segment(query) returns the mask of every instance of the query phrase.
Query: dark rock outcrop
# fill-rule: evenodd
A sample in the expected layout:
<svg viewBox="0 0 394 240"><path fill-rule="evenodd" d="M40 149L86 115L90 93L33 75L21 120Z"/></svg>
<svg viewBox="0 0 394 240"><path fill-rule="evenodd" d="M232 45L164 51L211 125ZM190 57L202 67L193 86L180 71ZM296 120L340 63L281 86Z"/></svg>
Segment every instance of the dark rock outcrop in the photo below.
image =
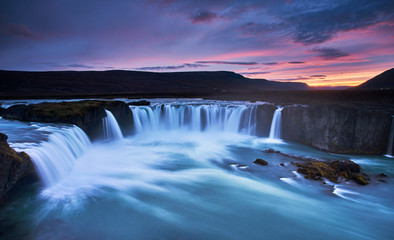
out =
<svg viewBox="0 0 394 240"><path fill-rule="evenodd" d="M135 106L149 106L150 104L150 102L145 100L141 100L139 101L135 101L128 103L128 105Z"/></svg>
<svg viewBox="0 0 394 240"><path fill-rule="evenodd" d="M103 135L102 122L102 118L106 117L105 109L110 110L117 120L122 130L124 135L130 134L132 129L132 113L127 104L121 101L103 101L85 100L87 101L72 102L46 103L26 105L15 105L8 108L3 115L4 118L13 119L23 121L45 122L52 123L64 123L73 124L84 130L90 138L94 139Z"/></svg>
<svg viewBox="0 0 394 240"><path fill-rule="evenodd" d="M297 171L305 176L305 178L316 180L322 180L322 178L326 178L332 182L337 182L340 176L346 180L353 180L357 183L361 185L367 185L368 182L365 176L360 173L360 166L352 161L348 160L344 161L340 161L336 160L337 161L309 161L305 163L293 163L298 167Z"/></svg>
<svg viewBox="0 0 394 240"><path fill-rule="evenodd" d="M0 204L4 202L7 193L15 184L19 180L23 177L31 174L34 170L33 164L30 158L27 154L23 152L17 153L8 145L7 140L8 138L6 134L0 133Z"/></svg>
<svg viewBox="0 0 394 240"><path fill-rule="evenodd" d="M256 159L253 163L255 164L264 165L268 165L268 162L264 160L259 158L260 159Z"/></svg>
<svg viewBox="0 0 394 240"><path fill-rule="evenodd" d="M0 108L0 116L2 116L5 111L5 109L1 107Z"/></svg>
<svg viewBox="0 0 394 240"><path fill-rule="evenodd" d="M297 142L323 150L336 153L355 154L386 154L392 119L390 109L381 110L377 108L373 109L366 108L346 107L338 105L316 105L314 106L293 106L285 107L282 112L282 138L288 140Z"/></svg>
<svg viewBox="0 0 394 240"><path fill-rule="evenodd" d="M256 118L258 123L256 126L256 132L257 136L264 137L268 137L269 135L272 118L274 113L277 107L271 104L264 104L262 105L258 105L256 111L257 115Z"/></svg>

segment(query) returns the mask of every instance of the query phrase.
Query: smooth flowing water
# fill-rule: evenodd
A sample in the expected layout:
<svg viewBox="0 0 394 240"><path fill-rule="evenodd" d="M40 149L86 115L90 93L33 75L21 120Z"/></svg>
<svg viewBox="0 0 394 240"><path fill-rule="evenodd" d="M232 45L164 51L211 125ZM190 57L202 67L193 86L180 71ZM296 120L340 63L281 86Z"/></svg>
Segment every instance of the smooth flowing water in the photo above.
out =
<svg viewBox="0 0 394 240"><path fill-rule="evenodd" d="M90 143L78 127L53 124L25 123L0 119L0 130L9 135L9 143L15 148L30 153L43 151L43 161L54 152L69 152L69 161L63 162L61 154L48 160L53 163L44 164L51 170L40 175L55 175L57 179L28 184L22 189L15 191L0 212L1 239L324 239L391 239L393 235L394 197L392 178L394 174L394 164L391 159L380 156L351 156L331 154L290 142L281 141L276 143L254 135L255 127L256 104L247 103L169 100L164 104L160 104L165 100L158 100L151 106L131 107L136 134L119 141L111 140ZM368 186L358 186L352 183L326 184L305 179L296 172L291 159L278 154L262 153L262 149L273 148L284 153L327 159L350 159L360 164L362 169L373 178ZM269 162L268 166L253 165L255 158L263 158ZM382 172L389 175L386 183L378 181L376 176ZM59 174L50 165L65 166L66 171ZM59 138L64 144L57 144Z"/></svg>
<svg viewBox="0 0 394 240"><path fill-rule="evenodd" d="M393 158L394 158L393 154L394 142L394 116L392 116L392 121L390 135L388 145L387 152L387 156Z"/></svg>
<svg viewBox="0 0 394 240"><path fill-rule="evenodd" d="M283 107L278 107L275 111L273 117L270 130L269 139L280 139L281 135L281 113L283 109Z"/></svg>
<svg viewBox="0 0 394 240"><path fill-rule="evenodd" d="M123 135L119 125L117 122L117 121L111 112L107 110L105 110L107 116L106 117L102 119L103 125L104 139L108 141L113 140L118 140L123 139Z"/></svg>

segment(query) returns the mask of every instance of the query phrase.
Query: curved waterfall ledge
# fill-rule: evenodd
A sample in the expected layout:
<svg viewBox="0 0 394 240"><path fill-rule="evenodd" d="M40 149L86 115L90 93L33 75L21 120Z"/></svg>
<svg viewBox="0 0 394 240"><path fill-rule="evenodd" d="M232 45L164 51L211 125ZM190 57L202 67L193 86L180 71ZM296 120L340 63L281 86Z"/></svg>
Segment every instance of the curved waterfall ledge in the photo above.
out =
<svg viewBox="0 0 394 240"><path fill-rule="evenodd" d="M257 122L258 115L257 111L258 107L255 105L230 105L226 106L220 105L190 105L164 104L163 105L143 106L130 106L133 116L134 127L136 133L141 133L145 132L182 129L192 131L214 131L240 133L251 135L256 135L258 120Z"/></svg>
<svg viewBox="0 0 394 240"><path fill-rule="evenodd" d="M54 185L66 176L73 168L77 160L91 144L91 143L87 135L78 127L74 126L69 128L62 128L57 130L50 135L48 141L43 142L39 146L28 149L26 151L31 158L36 168L38 175L46 187Z"/></svg>
<svg viewBox="0 0 394 240"><path fill-rule="evenodd" d="M100 101L86 100L88 101L32 104L28 105L15 105L6 109L3 114L4 118L28 121L63 123L71 123L85 131L91 140L98 139L103 139L107 128L103 127L102 119L108 117L105 110L109 110L118 123L122 135L127 136L133 133L140 133L148 131L168 130L180 128L193 131L222 131L240 133L273 139L280 139L294 141L323 150L336 153L361 154L387 154L392 121L392 109L386 108L369 108L347 107L337 105L287 106L282 110L271 104L248 104L244 102L233 102L207 103L203 100L193 102L188 104L176 103L156 104L143 106L129 106L123 101ZM281 116L280 125L278 123Z"/></svg>

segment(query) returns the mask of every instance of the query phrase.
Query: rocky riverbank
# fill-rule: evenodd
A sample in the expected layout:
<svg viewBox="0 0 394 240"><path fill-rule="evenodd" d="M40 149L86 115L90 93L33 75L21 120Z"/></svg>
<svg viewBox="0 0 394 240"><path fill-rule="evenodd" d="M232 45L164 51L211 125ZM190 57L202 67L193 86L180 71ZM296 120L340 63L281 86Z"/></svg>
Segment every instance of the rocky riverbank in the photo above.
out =
<svg viewBox="0 0 394 240"><path fill-rule="evenodd" d="M88 136L92 139L103 136L102 119L106 116L105 109L110 110L117 120L122 130L124 135L130 134L132 130L132 114L127 104L121 101L107 101L85 100L87 101L71 102L47 103L24 105L15 105L8 108L3 112L3 118L25 121L29 121L53 123L64 123L73 124L79 127L86 132Z"/></svg>
<svg viewBox="0 0 394 240"><path fill-rule="evenodd" d="M33 173L34 169L33 164L30 158L26 153L22 152L18 153L15 151L8 145L7 140L8 138L6 134L0 133L0 204L2 204L6 198L7 193L16 183L19 180L23 177Z"/></svg>

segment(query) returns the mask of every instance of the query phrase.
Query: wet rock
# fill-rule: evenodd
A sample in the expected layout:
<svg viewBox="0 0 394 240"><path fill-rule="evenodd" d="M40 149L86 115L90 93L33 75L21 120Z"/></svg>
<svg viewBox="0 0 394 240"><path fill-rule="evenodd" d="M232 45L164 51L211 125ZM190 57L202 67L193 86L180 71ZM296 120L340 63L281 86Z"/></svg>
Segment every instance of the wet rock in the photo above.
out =
<svg viewBox="0 0 394 240"><path fill-rule="evenodd" d="M380 173L379 176L382 177L387 177L387 175L383 173Z"/></svg>
<svg viewBox="0 0 394 240"><path fill-rule="evenodd" d="M34 169L32 162L30 158L27 154L23 152L17 153L8 145L7 140L8 138L6 134L0 133L0 204L4 202L7 193L15 184L18 181L23 177L33 173Z"/></svg>
<svg viewBox="0 0 394 240"><path fill-rule="evenodd" d="M145 100L141 100L139 101L135 101L128 103L128 105L135 106L149 106L150 104L150 102Z"/></svg>
<svg viewBox="0 0 394 240"><path fill-rule="evenodd" d="M352 179L357 183L361 185L365 185L369 184L367 180L360 174L356 174L352 176L351 179Z"/></svg>
<svg viewBox="0 0 394 240"><path fill-rule="evenodd" d="M252 163L256 164L263 165L268 165L268 162L262 159L257 159Z"/></svg>
<svg viewBox="0 0 394 240"><path fill-rule="evenodd" d="M285 164L284 163L280 163L280 166L285 166Z"/></svg>
<svg viewBox="0 0 394 240"><path fill-rule="evenodd" d="M270 148L270 149L263 150L264 153L280 153L280 151L275 151L275 150Z"/></svg>
<svg viewBox="0 0 394 240"><path fill-rule="evenodd" d="M0 116L2 116L5 111L5 109L1 107L0 108Z"/></svg>
<svg viewBox="0 0 394 240"><path fill-rule="evenodd" d="M312 161L308 161L304 163L293 163L298 167L297 172L303 174L305 178L316 180L321 180L325 178L332 182L338 182L338 178L341 177L347 181L352 180L361 185L367 185L368 183L367 178L360 173L360 166L352 161L348 160L344 161L318 161L314 160Z"/></svg>

